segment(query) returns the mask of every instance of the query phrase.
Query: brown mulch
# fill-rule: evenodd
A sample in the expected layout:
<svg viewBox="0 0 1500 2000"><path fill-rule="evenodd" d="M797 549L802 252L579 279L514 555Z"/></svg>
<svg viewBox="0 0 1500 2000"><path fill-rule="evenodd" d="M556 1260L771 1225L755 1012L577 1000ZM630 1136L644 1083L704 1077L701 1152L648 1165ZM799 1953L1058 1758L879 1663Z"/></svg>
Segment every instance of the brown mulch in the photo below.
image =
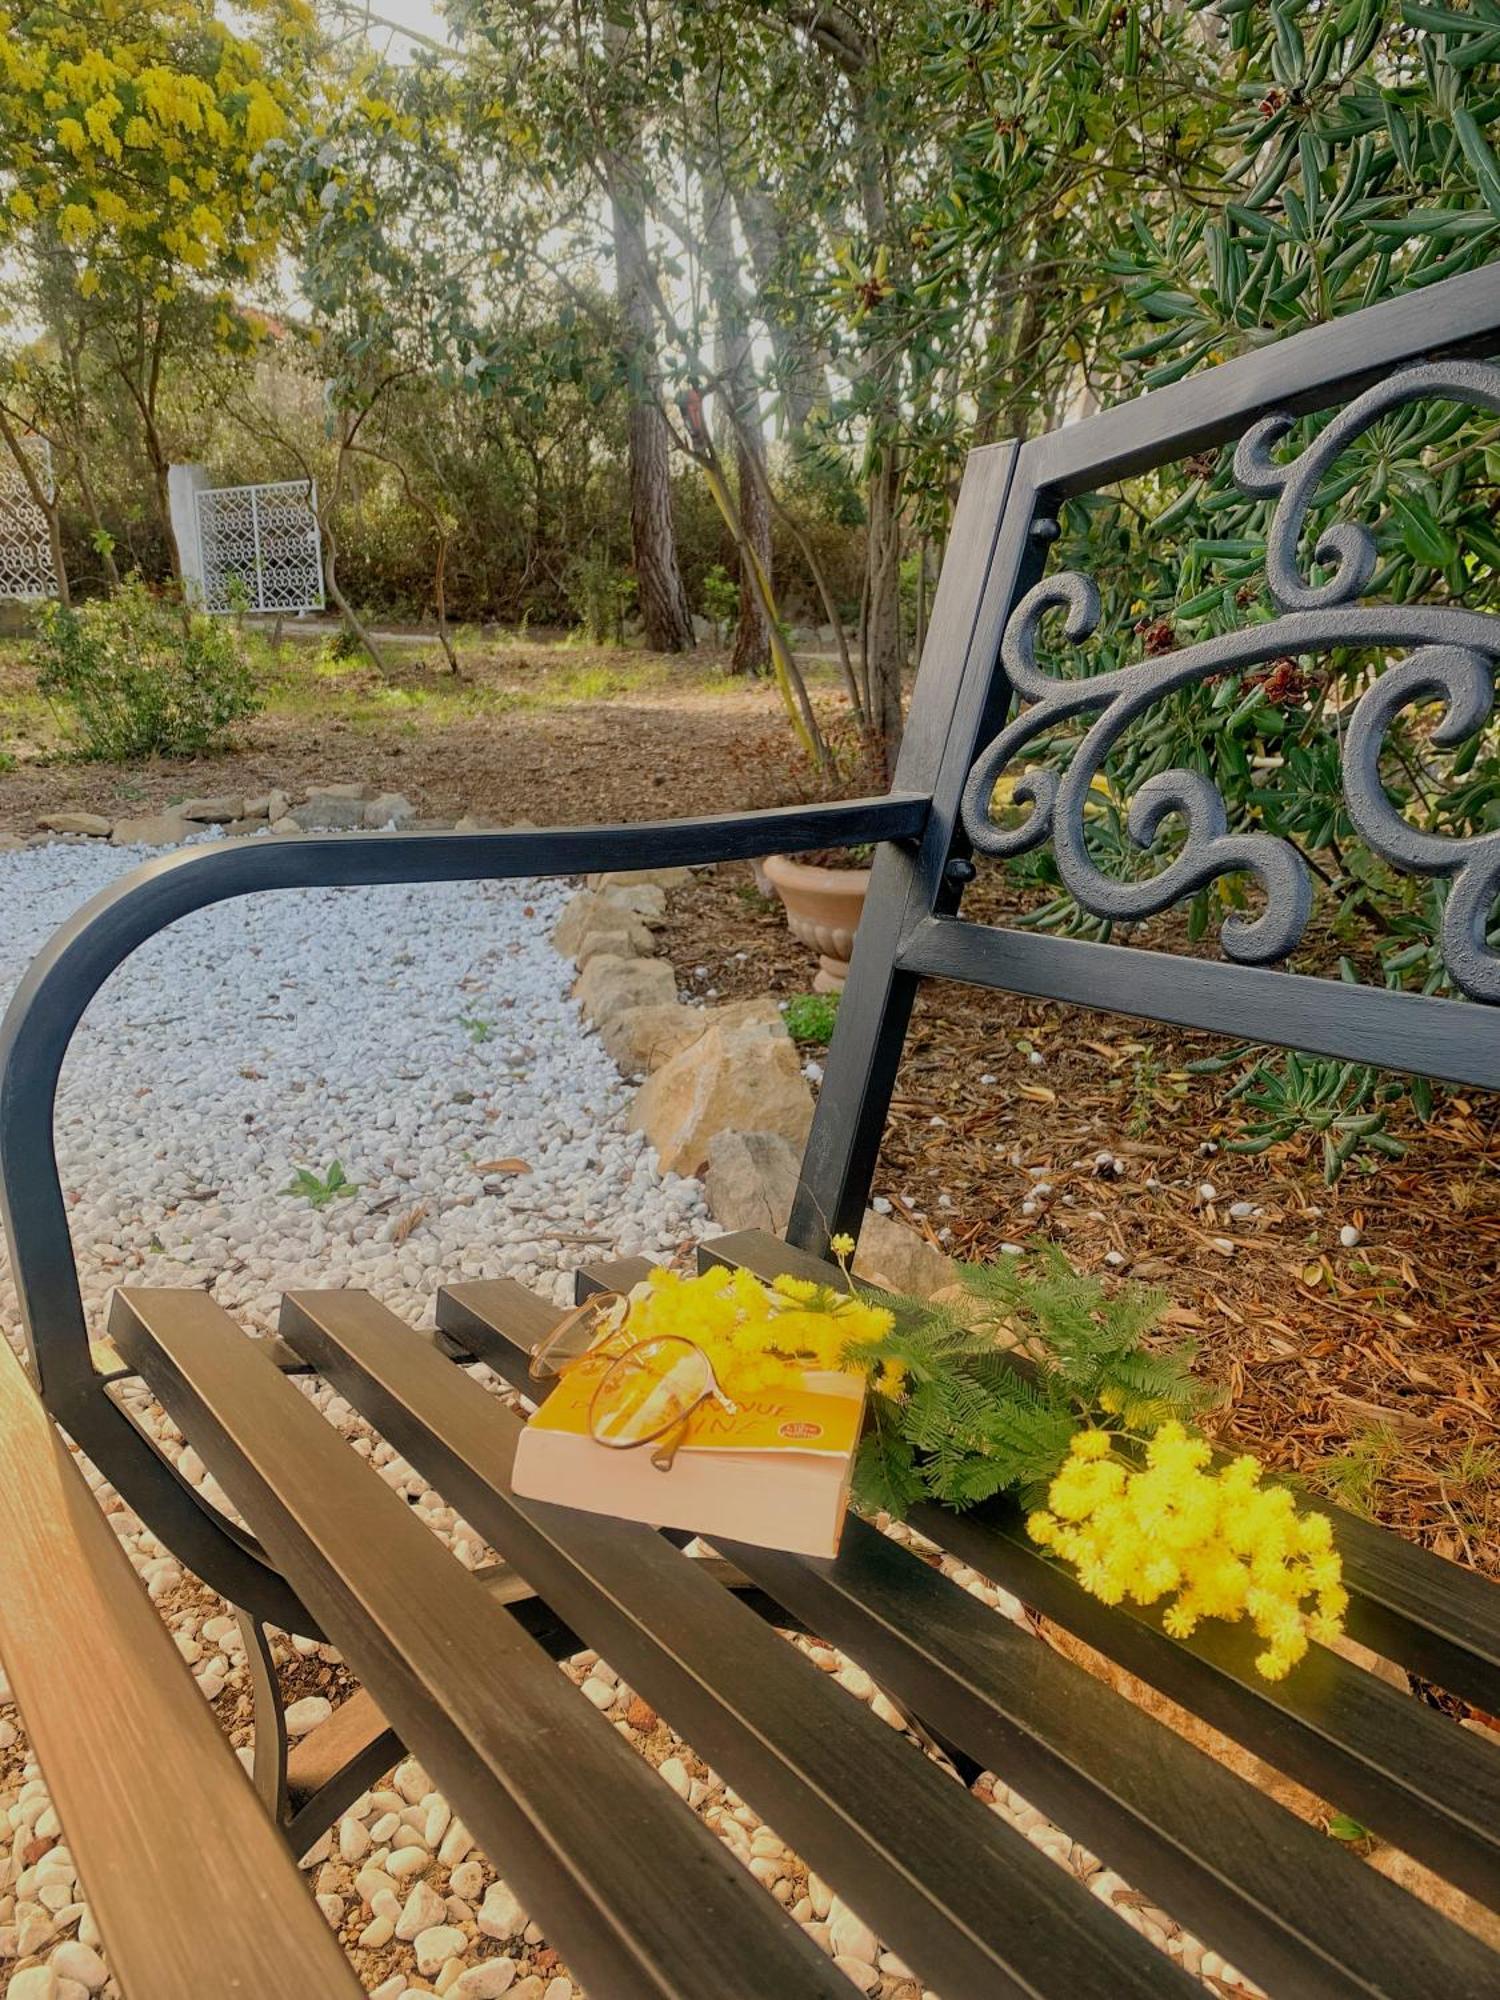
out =
<svg viewBox="0 0 1500 2000"><path fill-rule="evenodd" d="M1225 1093L1238 1068L1221 1077L1188 1076L1185 1065L1232 1046L1209 1036L940 982L922 989L900 1071L873 1192L951 1255L976 1261L1000 1255L1002 1244L1057 1243L1078 1264L1157 1285L1173 1300L1167 1325L1198 1342L1203 1370L1228 1389L1220 1434L1458 1560L1500 1575L1500 1314L1494 1282L1500 1243L1500 1110L1493 1098L1446 1095L1425 1129L1408 1113L1392 1124L1408 1154L1324 1186L1320 1158L1297 1142L1251 1158L1224 1149L1243 1127ZM699 992L732 998L768 989L784 997L809 988L814 963L737 865L674 897L663 947ZM969 912L995 918L1007 899L981 877ZM1340 1244L1344 1227L1360 1232L1354 1248Z"/></svg>

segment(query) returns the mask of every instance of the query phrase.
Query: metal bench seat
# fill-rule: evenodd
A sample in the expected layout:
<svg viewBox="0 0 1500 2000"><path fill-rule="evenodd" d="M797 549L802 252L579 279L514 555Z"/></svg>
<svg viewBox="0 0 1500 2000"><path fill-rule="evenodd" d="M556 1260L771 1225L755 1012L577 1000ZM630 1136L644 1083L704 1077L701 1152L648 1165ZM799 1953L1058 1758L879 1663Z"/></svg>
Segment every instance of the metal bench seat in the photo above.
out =
<svg viewBox="0 0 1500 2000"><path fill-rule="evenodd" d="M1500 410L1500 265L1490 265L1252 353L1046 437L975 450L966 469L894 783L881 797L650 825L248 841L154 861L112 887L60 931L28 971L0 1034L0 1196L34 1385L51 1416L182 1563L241 1611L257 1699L257 1788L297 1853L406 1745L423 1760L597 2000L639 1995L843 1993L844 1977L554 1666L579 1647L596 1648L944 2000L1175 1992L1190 1982L1170 1961L954 1779L992 1770L1178 1921L1277 1995L1491 1995L1499 1991L1500 1747L1480 1718L1500 1714L1500 1590L1371 1524L1336 1515L1354 1639L1430 1686L1462 1719L1321 1648L1281 1684L1256 1679L1242 1630L1207 1626L1176 1642L1149 1612L1100 1605L1028 1539L1013 1504L914 1512L912 1527L1092 1655L1097 1673L994 1615L914 1550L856 1520L831 1564L735 1546L708 1560L643 1527L517 1501L506 1481L519 1418L453 1360L477 1356L511 1379L552 1313L513 1284L464 1284L440 1295L436 1344L360 1294L295 1294L276 1340L250 1340L205 1293L119 1293L110 1328L127 1366L159 1396L244 1518L231 1521L177 1474L92 1350L51 1132L59 1073L83 1011L116 966L157 930L222 898L289 888L507 879L712 862L871 842L872 880L786 1236L719 1238L704 1253L762 1273L809 1266L828 1278L831 1233L858 1234L917 989L941 977L1493 1088L1500 1084L1500 953L1488 935L1497 879L1493 833L1440 841L1405 822L1382 787L1382 739L1400 705L1440 701L1439 749L1486 723L1500 649L1500 623L1461 606L1361 602L1377 573L1373 541L1357 522L1303 536L1332 464L1372 424L1422 398ZM1143 843L1173 819L1183 837L1159 872L1114 880L1094 865L1083 817L1093 779L1124 730L1181 686L1350 645L1387 658L1342 722L1344 804L1367 847L1398 873L1448 879L1438 950L1446 991L1405 992L1286 969L1308 926L1312 885L1300 854L1275 832L1237 826L1202 772L1161 771L1135 793L1127 824ZM1039 658L1053 612L1081 644L1099 617L1091 579L1046 565L1068 499L1231 444L1239 489L1273 503L1265 535L1270 617L1100 673L1052 676ZM1220 959L987 925L962 915L976 863L1046 844L1079 908L1111 923L1144 919L1227 875L1250 876L1255 918L1228 917ZM490 1541L503 1567L478 1577L449 1557L296 1385L309 1370L326 1379ZM287 1753L265 1626L339 1645L363 1685L322 1729ZM1390 1842L1445 1890L1412 1895L1208 1753L1202 1726ZM777 1634L810 1630L861 1663L943 1761L871 1715ZM1026 761L1040 741L1071 745L1062 768L1034 773ZM995 782L1009 772L1020 823L991 820ZM1285 436L1298 416L1338 409L1293 455ZM1158 1714L1196 1718L1193 1742ZM1102 1676L1151 1691L1139 1704Z"/></svg>
<svg viewBox="0 0 1500 2000"><path fill-rule="evenodd" d="M557 1313L517 1284L497 1280L447 1288L437 1306L448 1355L364 1292L289 1294L280 1327L289 1354L337 1390L475 1528L578 1645L593 1648L946 2000L993 1994L1173 1993L1193 1982L1072 1877L776 1634L776 1621L808 1629L853 1657L942 1744L964 1776L987 1770L1020 1792L1174 1918L1274 1993L1480 1996L1495 1990L1500 1961L1486 1946L871 1526L851 1520L840 1557L828 1564L729 1543L720 1552L762 1592L759 1615L705 1563L646 1527L516 1498L508 1478L522 1419L459 1365L473 1355L532 1395L526 1361ZM545 1650L456 1562L298 1390L287 1367L198 1290L118 1292L110 1336L185 1431L405 1743L426 1766L583 1981L609 1995L662 1994L694 1975L724 1994L841 1993L843 1977L553 1667ZM1235 1633L1204 1678L1131 1655L1130 1667L1304 1784L1335 1799L1478 1900L1499 1908L1500 1751L1330 1653L1286 1685L1257 1684ZM994 1508L961 1519L926 1509L913 1524L1046 1614L1097 1642L1095 1607ZM704 1253L768 1273L799 1263L774 1237L711 1241ZM588 1273L583 1287L634 1280L645 1266ZM1197 1650L1157 1635L1164 1658Z"/></svg>

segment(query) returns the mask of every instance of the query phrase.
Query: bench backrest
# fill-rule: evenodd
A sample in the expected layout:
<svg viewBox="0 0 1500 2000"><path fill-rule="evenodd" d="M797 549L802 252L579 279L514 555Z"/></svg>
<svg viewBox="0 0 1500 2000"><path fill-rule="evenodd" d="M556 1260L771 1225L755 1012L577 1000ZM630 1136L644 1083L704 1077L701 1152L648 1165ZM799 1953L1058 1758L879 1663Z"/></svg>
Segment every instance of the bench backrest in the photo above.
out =
<svg viewBox="0 0 1500 2000"><path fill-rule="evenodd" d="M1500 412L1500 368L1481 358L1500 350L1500 262L1305 333L1036 440L977 449L967 467L896 776L897 789L931 793L931 811L919 844L887 843L877 860L792 1216L791 1239L820 1253L834 1230L857 1232L918 981L942 976L1487 1088L1500 1080L1500 954L1485 941L1500 886L1500 832L1448 839L1410 825L1384 791L1379 767L1386 730L1407 704L1437 701L1446 710L1432 741L1450 751L1483 727L1492 709L1500 620L1450 604L1362 603L1377 563L1369 529L1343 517L1305 549L1302 528L1344 449L1385 415L1425 397ZM1260 829L1228 829L1224 804L1210 777L1188 770L1159 771L1129 801L1128 832L1144 848L1173 816L1186 833L1170 863L1144 879L1114 880L1089 857L1084 815L1103 762L1129 726L1174 691L1223 673L1348 646L1390 648L1391 661L1342 720L1341 771L1346 811L1367 847L1398 871L1448 880L1439 948L1455 999L1275 970L1301 942L1313 905L1311 871L1293 842ZM1087 642L1100 617L1097 587L1081 572L1043 573L1062 502L1233 442L1239 492L1274 502L1265 544L1265 582L1275 615L1192 645L1089 676L1053 676L1040 660L1042 621L1060 610L1070 642ZM1226 875L1250 876L1257 915L1226 918L1215 959L964 921L958 907L976 856L1016 856L1049 842L1061 881L1083 911L1119 922L1151 917ZM1034 745L1066 724L1078 735L1065 768L1027 768ZM1295 457L1277 448L1298 417L1342 405ZM999 779L1011 778L1020 824L996 824L990 802Z"/></svg>

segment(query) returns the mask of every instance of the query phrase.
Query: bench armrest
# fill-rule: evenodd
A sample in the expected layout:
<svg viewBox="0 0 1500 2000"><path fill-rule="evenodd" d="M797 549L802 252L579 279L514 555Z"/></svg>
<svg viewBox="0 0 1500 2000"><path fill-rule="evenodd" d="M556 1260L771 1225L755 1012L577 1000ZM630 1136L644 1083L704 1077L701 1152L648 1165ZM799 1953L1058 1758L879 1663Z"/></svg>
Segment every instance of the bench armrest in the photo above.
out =
<svg viewBox="0 0 1500 2000"><path fill-rule="evenodd" d="M930 801L924 793L895 791L879 797L715 817L628 825L516 830L477 834L363 834L255 839L170 854L135 869L96 897L54 935L29 967L0 1026L0 1215L8 1240L28 1359L47 1408L133 1505L207 1583L265 1619L316 1637L305 1614L250 1538L201 1501L107 1394L93 1360L55 1153L53 1121L60 1068L84 1010L108 977L145 940L196 909L235 897L272 890L570 876L595 871L706 863L821 847L915 839L926 825Z"/></svg>
<svg viewBox="0 0 1500 2000"><path fill-rule="evenodd" d="M113 1974L129 2000L195 2000L219 1992L263 2000L314 1990L332 2000L355 2000L361 1989L276 1829L265 1813L71 1454L4 1339L0 1337L0 1655L104 1941Z"/></svg>

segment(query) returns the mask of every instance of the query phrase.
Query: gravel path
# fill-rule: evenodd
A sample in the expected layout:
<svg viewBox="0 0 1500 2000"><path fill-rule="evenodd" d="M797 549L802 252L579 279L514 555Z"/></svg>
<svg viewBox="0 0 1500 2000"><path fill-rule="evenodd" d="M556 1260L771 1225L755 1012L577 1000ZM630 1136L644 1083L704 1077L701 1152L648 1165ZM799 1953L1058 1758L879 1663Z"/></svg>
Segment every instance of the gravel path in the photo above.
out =
<svg viewBox="0 0 1500 2000"><path fill-rule="evenodd" d="M614 1066L566 996L572 971L547 942L564 896L556 885L515 883L270 893L197 912L150 942L113 977L88 1013L65 1068L59 1108L59 1148L87 1301L98 1306L112 1284L180 1285L210 1280L215 1297L247 1323L268 1328L284 1288L364 1285L408 1317L427 1315L439 1278L512 1276L562 1295L563 1275L590 1256L668 1252L699 1232L706 1220L697 1183L658 1175L642 1139L622 1129L625 1092ZM145 856L145 851L59 843L0 856L0 994L6 997L32 955L65 916ZM285 1191L301 1168L325 1181L335 1160L357 1191L323 1203ZM0 1317L13 1316L8 1279L0 1265Z"/></svg>

